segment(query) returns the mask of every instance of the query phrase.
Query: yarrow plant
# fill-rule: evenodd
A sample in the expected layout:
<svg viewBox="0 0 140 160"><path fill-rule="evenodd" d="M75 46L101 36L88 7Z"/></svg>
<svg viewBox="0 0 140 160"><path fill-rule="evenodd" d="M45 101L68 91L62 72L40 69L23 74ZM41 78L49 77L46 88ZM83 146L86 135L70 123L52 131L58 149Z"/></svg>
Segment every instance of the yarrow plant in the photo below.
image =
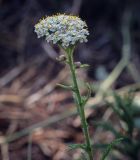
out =
<svg viewBox="0 0 140 160"><path fill-rule="evenodd" d="M82 144L73 144L69 146L73 149L80 148L84 150L86 154L87 155L84 154L85 157L81 157L81 159L88 160L93 160L93 152L91 144L90 139L88 128L88 126L85 115L84 108L90 96L91 90L90 91L90 86L87 82L86 85L87 89L88 87L88 94L87 96L83 96L80 94L80 90L78 84L76 74L76 69L88 66L86 65L81 64L81 62L74 62L73 57L74 49L78 42L79 43L87 42L87 37L89 34L87 26L85 22L80 19L80 18L75 16L62 14L57 14L59 15L49 16L40 20L38 24L35 25L35 31L37 34L38 38L42 37L46 37L45 38L48 43L58 44L57 45L64 49L65 53L65 55L60 55L58 59L60 61L62 61L69 65L72 77L72 85L67 86L65 85L59 84L59 86L63 87L63 88L71 90L74 94L74 98L81 121L83 133L84 134L85 142ZM105 160L110 151L116 143L120 142L121 139L117 139L108 145L107 148L103 154L101 160Z"/></svg>
<svg viewBox="0 0 140 160"><path fill-rule="evenodd" d="M68 64L71 72L73 83L72 85L68 86L60 85L61 87L69 89L74 92L74 97L75 101L81 121L83 132L85 139L85 143L83 144L79 144L71 145L71 148L82 148L87 153L88 157L89 160L93 160L93 156L92 149L90 141L89 132L84 110L84 107L90 95L90 90L87 97L83 97L81 96L77 81L76 73L76 69L82 67L82 64L79 62L74 62L73 58L73 54L75 46L79 43L87 42L87 37L89 34L87 26L85 22L80 19L80 18L75 16L62 14L57 14L59 15L49 16L40 20L39 23L35 25L35 31L37 34L38 38L43 37L45 37L46 41L51 43L56 44L63 48L66 54L59 57L59 60L65 61L66 64ZM89 89L89 85L87 85L88 87Z"/></svg>

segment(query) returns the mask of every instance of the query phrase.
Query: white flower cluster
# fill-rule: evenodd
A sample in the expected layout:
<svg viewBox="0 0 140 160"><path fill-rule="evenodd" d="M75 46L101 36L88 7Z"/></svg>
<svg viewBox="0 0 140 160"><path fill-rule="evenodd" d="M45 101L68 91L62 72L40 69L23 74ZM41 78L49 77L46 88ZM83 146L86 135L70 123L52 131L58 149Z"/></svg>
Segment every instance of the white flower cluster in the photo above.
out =
<svg viewBox="0 0 140 160"><path fill-rule="evenodd" d="M39 38L45 36L47 42L51 42L54 44L59 44L63 47L66 48L72 45L74 45L78 42L82 43L83 42L87 42L87 37L89 34L86 23L79 18L75 16L71 16L62 14L59 15L49 16L44 19L40 20L38 24L35 25L35 32L37 33L38 37Z"/></svg>

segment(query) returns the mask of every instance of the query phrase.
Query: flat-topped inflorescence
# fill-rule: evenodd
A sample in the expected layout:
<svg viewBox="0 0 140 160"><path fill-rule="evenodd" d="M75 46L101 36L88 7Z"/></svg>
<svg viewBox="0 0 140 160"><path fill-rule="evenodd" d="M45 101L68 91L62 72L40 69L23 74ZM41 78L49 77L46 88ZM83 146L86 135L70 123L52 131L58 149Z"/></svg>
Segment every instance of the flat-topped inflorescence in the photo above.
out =
<svg viewBox="0 0 140 160"><path fill-rule="evenodd" d="M76 16L67 15L63 14L57 14L59 15L49 16L40 20L35 26L35 31L37 34L38 38L43 37L45 37L47 41L48 42L52 42L53 44L57 44L61 45L65 49L71 46L73 46L79 42L81 43L83 42L87 42L87 37L89 34L86 23Z"/></svg>

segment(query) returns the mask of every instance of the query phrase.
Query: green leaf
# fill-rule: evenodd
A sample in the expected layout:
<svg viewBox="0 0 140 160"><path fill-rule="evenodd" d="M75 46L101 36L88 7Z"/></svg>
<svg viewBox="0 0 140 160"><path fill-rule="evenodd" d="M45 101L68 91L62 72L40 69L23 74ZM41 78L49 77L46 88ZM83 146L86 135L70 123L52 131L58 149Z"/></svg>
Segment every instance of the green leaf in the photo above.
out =
<svg viewBox="0 0 140 160"><path fill-rule="evenodd" d="M110 152L116 144L120 143L123 139L124 138L119 138L115 140L110 143L107 147L102 156L101 160L105 160L107 156L108 156Z"/></svg>
<svg viewBox="0 0 140 160"><path fill-rule="evenodd" d="M91 65L85 64L83 64L79 67L82 68L87 68Z"/></svg>
<svg viewBox="0 0 140 160"><path fill-rule="evenodd" d="M70 84L70 86L61 84L55 84L58 86L64 89L73 90L73 88Z"/></svg>
<svg viewBox="0 0 140 160"><path fill-rule="evenodd" d="M85 86L87 87L88 91L87 96L83 96L82 99L82 106L86 106L85 105L90 97L91 97L91 87L89 83L86 83Z"/></svg>

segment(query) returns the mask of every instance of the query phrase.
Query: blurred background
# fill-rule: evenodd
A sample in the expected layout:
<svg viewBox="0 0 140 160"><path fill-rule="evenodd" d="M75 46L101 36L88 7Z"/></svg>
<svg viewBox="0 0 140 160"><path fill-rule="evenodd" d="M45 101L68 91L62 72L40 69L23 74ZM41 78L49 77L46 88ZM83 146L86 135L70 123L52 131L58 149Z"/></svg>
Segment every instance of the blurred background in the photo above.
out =
<svg viewBox="0 0 140 160"><path fill-rule="evenodd" d="M34 26L42 17L59 13L78 15L87 23L90 33L87 44L79 44L75 51L75 61L79 61L90 65L87 69L78 70L78 77L81 89L81 94L85 95L87 91L84 85L84 80L90 82L92 89L92 95L87 104L86 114L90 127L90 133L96 149L95 154L95 160L99 160L106 146L114 139L120 137L127 138L120 144L115 145L113 150L108 157L109 160L140 160L140 94L140 0L49 0L0 0L0 160L79 160L81 150L72 151L67 149L67 144L72 143L82 143L83 139L80 122L75 109L71 92L59 88L56 83L69 84L71 79L68 68L62 63L60 63L55 59L64 52L57 47L46 43L44 39L38 39L34 31Z"/></svg>

